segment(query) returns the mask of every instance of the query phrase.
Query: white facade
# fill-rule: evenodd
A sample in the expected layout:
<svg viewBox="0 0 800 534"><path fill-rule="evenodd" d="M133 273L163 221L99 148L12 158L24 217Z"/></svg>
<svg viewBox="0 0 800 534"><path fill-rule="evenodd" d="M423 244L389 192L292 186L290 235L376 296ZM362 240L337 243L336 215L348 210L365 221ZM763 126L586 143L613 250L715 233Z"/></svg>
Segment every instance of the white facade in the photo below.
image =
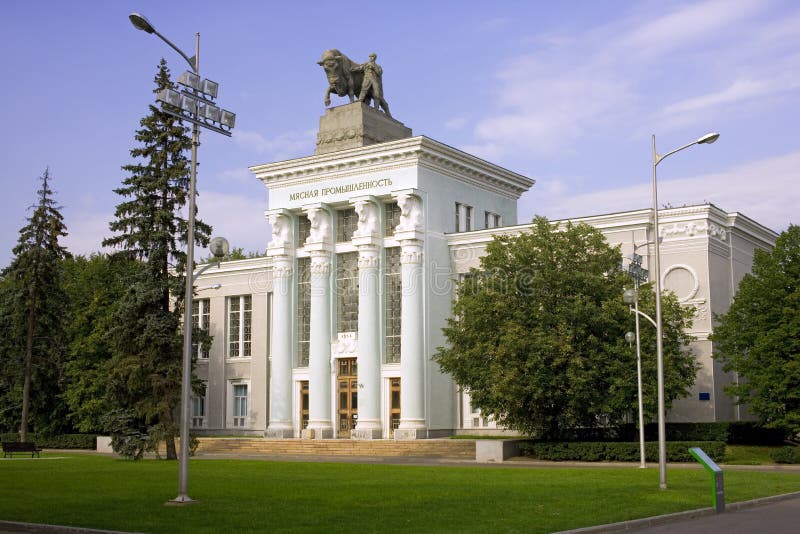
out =
<svg viewBox="0 0 800 534"><path fill-rule="evenodd" d="M268 257L228 262L203 274L197 286L221 284L221 289L198 292L214 342L206 358L198 359L195 374L207 383L205 402L196 402L193 423L207 432L308 438L411 439L444 435L465 429L494 427L494 423L477 412L430 358L445 341L441 330L450 314L455 279L477 265L491 235L523 232L527 225L516 225L516 202L534 181L427 138L416 137L250 168L269 190L268 217L273 235L265 235ZM692 395L675 403L669 419L683 421L735 420L744 416L721 389L735 377L726 375L710 357L712 314L726 311L739 280L750 270L754 249L772 247L776 234L742 215L705 205L660 211L663 285L698 310L692 332L697 338L694 349L702 366ZM601 229L611 244L621 244L623 255L631 254L633 245L653 241L650 209L579 219Z"/></svg>

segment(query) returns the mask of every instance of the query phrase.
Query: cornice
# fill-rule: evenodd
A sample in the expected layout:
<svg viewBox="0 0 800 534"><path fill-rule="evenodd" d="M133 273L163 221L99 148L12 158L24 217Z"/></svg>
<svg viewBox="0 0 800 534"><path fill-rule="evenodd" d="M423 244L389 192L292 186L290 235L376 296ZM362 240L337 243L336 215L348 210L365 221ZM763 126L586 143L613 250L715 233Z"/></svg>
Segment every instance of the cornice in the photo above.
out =
<svg viewBox="0 0 800 534"><path fill-rule="evenodd" d="M458 180L517 199L534 184L533 180L446 145L423 136L418 136L390 142L250 167L250 171L270 189L276 189L321 181L329 181L357 174L373 173L395 169L416 166L430 169Z"/></svg>

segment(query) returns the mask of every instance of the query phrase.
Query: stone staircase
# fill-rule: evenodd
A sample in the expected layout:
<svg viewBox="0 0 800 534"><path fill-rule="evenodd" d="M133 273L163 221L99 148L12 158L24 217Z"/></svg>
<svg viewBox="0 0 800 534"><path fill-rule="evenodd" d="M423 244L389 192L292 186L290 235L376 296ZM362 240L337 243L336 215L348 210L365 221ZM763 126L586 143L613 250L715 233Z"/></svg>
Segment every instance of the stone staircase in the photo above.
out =
<svg viewBox="0 0 800 534"><path fill-rule="evenodd" d="M404 441L384 440L362 440L332 439L320 440L208 437L200 437L196 454L200 455L249 456L302 456L306 455L325 456L382 457L409 457L475 460L476 448L474 440L428 439Z"/></svg>

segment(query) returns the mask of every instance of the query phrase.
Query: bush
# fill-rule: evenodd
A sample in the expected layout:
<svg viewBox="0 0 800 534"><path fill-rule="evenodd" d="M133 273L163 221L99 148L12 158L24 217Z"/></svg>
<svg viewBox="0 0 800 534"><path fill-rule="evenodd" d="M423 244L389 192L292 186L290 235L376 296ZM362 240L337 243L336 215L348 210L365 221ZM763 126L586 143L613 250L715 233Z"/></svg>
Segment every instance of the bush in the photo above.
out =
<svg viewBox="0 0 800 534"><path fill-rule="evenodd" d="M559 461L621 461L625 462L640 460L639 442L527 442L520 443L520 449L523 455L542 460ZM667 461L674 462L693 462L694 459L689 452L689 447L701 447L714 461L723 461L725 449L725 443L720 441L699 441L687 442L667 442ZM646 461L658 462L658 442L646 442L645 447Z"/></svg>
<svg viewBox="0 0 800 534"><path fill-rule="evenodd" d="M777 463L782 464L795 464L800 463L800 450L798 447L786 446L775 450L770 453L771 458Z"/></svg>
<svg viewBox="0 0 800 534"><path fill-rule="evenodd" d="M56 449L96 449L96 435L92 434L74 434L46 435L35 433L28 433L28 441L34 443L41 448ZM19 442L19 433L5 433L0 435L0 439L4 442Z"/></svg>

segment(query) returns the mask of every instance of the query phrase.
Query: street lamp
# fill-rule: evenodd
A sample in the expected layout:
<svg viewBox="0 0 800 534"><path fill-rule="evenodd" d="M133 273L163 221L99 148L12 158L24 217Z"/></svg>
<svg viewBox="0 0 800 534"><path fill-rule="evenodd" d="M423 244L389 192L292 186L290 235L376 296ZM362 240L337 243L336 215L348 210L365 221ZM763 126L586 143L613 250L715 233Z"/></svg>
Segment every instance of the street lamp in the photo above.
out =
<svg viewBox="0 0 800 534"><path fill-rule="evenodd" d="M639 247L648 245L650 243L642 243L638 245L634 244L633 252L629 259L628 274L634 281L634 291L626 290L623 295L624 303L633 304L630 311L635 312L635 334L631 332L626 333L626 339L630 344L632 340L628 339L628 334L633 335L636 342L637 372L638 412L639 426L640 456L640 468L646 468L646 458L644 428L644 415L643 408L641 350L639 321L638 298L638 290L640 282L647 282L649 275L648 269L642 268L642 256L636 253Z"/></svg>
<svg viewBox="0 0 800 534"><path fill-rule="evenodd" d="M656 322L658 402L658 431L659 453L659 486L662 490L667 488L666 475L665 405L663 355L663 332L661 306L661 285L660 252L657 191L657 165L668 156L697 144L712 144L719 138L719 133L711 132L690 143L686 144L663 155L657 154L655 135L652 135L653 168L652 179L653 213L655 238L654 243L654 263Z"/></svg>
<svg viewBox="0 0 800 534"><path fill-rule="evenodd" d="M159 93L158 100L162 102L162 111L193 123L192 138L187 235L186 270L186 279L184 301L184 332L183 363L181 393L181 416L179 470L179 489L178 496L170 502L179 504L193 502L188 493L189 420L190 414L192 337L192 307L194 275L194 239L197 151L199 144L199 127L202 126L227 136L231 135L230 129L234 126L235 115L229 112L227 118L227 130L221 126L222 110L212 105L218 89L217 84L199 79L199 54L200 34L196 32L195 47L195 55L191 58L155 29L153 25L141 14L133 13L128 17L135 28L157 36L182 56L193 71L180 76L179 83L190 88L179 93L171 89L165 89ZM215 251L225 248L218 242L212 249L212 253L220 258ZM221 112L218 117L214 110L208 111L210 106ZM179 105L175 108L176 96L180 99ZM205 266L198 271L197 275L209 267Z"/></svg>

